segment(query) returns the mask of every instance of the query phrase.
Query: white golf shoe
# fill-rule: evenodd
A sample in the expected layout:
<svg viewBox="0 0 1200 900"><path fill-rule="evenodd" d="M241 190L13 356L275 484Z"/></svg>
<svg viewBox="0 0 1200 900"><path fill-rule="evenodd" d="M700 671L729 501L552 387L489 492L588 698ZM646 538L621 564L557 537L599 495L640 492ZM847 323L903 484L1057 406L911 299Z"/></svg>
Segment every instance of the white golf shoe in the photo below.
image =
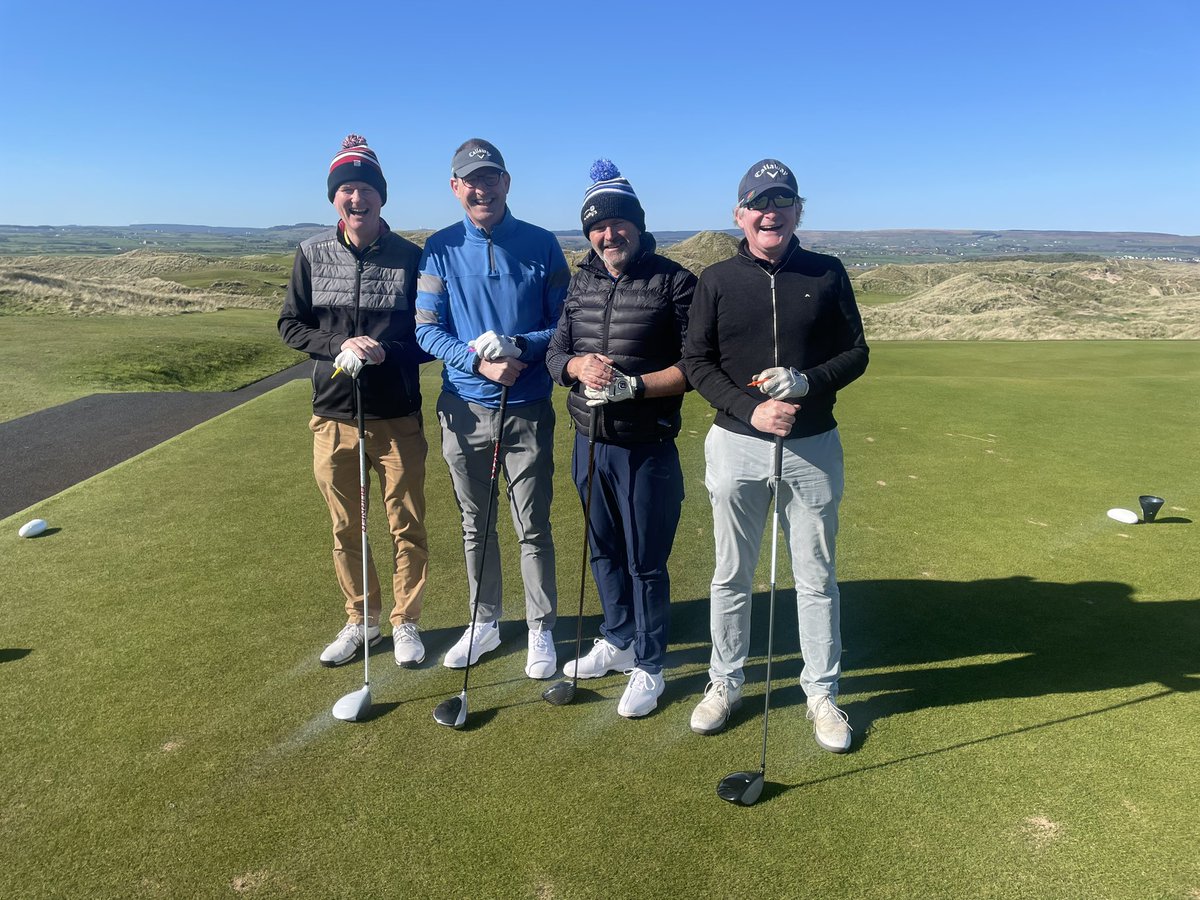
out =
<svg viewBox="0 0 1200 900"><path fill-rule="evenodd" d="M363 629L361 624L348 622L339 632L335 639L324 649L320 656L321 665L329 667L340 666L354 659L363 644ZM369 646L375 646L382 638L379 625L366 627L366 638Z"/></svg>
<svg viewBox="0 0 1200 900"><path fill-rule="evenodd" d="M627 718L637 718L647 715L656 708L658 699L665 689L665 677L661 674L652 674L640 668L634 668L629 673L631 677L618 705L618 714Z"/></svg>
<svg viewBox="0 0 1200 900"><path fill-rule="evenodd" d="M715 734L724 729L730 715L741 706L741 687L733 687L722 681L711 681L705 689L703 698L693 711L689 726L694 733L705 735Z"/></svg>
<svg viewBox="0 0 1200 900"><path fill-rule="evenodd" d="M624 672L632 668L636 660L632 644L622 651L604 638L595 639L593 649L580 659L567 662L563 667L564 677L585 679L602 677L610 672Z"/></svg>
<svg viewBox="0 0 1200 900"><path fill-rule="evenodd" d="M553 677L557 669L557 659L552 632L544 627L539 627L535 629L530 629L528 635L528 651L525 672L529 678L541 680Z"/></svg>
<svg viewBox="0 0 1200 900"><path fill-rule="evenodd" d="M813 722L815 739L819 746L830 752L837 753L846 752L851 746L851 731L846 714L838 708L833 700L828 695L808 700L806 717Z"/></svg>
<svg viewBox="0 0 1200 900"><path fill-rule="evenodd" d="M393 635L394 654L397 665L404 668L414 668L425 659L425 649L419 634L418 626L414 623L403 623L393 628Z"/></svg>
<svg viewBox="0 0 1200 900"><path fill-rule="evenodd" d="M443 660L443 665L448 668L459 669L468 666L468 646L470 646L470 664L474 665L484 653L492 651L500 645L498 622L484 624L476 623L474 630L474 638L472 642L472 628L468 625L460 639L448 650Z"/></svg>

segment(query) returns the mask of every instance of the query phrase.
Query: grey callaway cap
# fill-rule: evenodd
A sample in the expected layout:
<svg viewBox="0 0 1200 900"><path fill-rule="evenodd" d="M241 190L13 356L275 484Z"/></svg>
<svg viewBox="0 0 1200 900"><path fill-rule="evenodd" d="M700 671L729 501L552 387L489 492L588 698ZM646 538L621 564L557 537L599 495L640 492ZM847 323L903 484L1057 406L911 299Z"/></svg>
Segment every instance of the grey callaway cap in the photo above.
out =
<svg viewBox="0 0 1200 900"><path fill-rule="evenodd" d="M798 196L798 186L794 175L784 164L775 159L763 159L751 166L740 181L738 191L738 205L746 204L766 191L774 188L786 190L792 194Z"/></svg>
<svg viewBox="0 0 1200 900"><path fill-rule="evenodd" d="M505 163L498 149L490 142L480 139L474 139L468 142L468 146L456 153L452 161L452 175L456 178L462 178L482 168L496 168L503 172L506 171Z"/></svg>

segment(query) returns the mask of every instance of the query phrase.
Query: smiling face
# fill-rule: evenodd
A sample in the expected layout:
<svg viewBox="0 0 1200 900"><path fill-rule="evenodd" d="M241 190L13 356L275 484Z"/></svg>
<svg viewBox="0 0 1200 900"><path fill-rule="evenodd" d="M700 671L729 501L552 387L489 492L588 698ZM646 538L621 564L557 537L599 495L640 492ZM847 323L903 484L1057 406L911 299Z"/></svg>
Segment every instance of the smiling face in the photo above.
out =
<svg viewBox="0 0 1200 900"><path fill-rule="evenodd" d="M640 234L636 226L626 219L611 218L598 221L589 228L588 238L593 248L613 276L619 276L638 255L640 250Z"/></svg>
<svg viewBox="0 0 1200 900"><path fill-rule="evenodd" d="M451 189L459 200L471 221L478 227L488 232L503 219L506 208L506 199L510 184L510 177L507 173L491 167L484 167L476 170L463 178L452 178L450 182Z"/></svg>
<svg viewBox="0 0 1200 900"><path fill-rule="evenodd" d="M772 201L761 211L739 206L735 214L735 221L743 231L750 251L754 256L772 262L777 262L782 258L798 225L800 207L798 203L779 210ZM787 195L789 191L768 191L772 195L782 194Z"/></svg>
<svg viewBox="0 0 1200 900"><path fill-rule="evenodd" d="M350 238L357 247L366 247L378 237L381 226L380 214L383 201L378 191L372 185L359 181L352 181L341 184L334 193L333 204Z"/></svg>

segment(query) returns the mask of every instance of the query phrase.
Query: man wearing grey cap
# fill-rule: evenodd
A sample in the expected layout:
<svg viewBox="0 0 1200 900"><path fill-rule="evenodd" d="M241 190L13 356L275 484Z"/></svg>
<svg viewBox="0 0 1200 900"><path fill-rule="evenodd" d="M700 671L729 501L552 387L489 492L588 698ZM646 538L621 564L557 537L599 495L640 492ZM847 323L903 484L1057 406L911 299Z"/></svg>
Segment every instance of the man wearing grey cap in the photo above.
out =
<svg viewBox="0 0 1200 900"><path fill-rule="evenodd" d="M460 508L470 603L479 603L475 623L444 656L444 666L461 669L501 644L498 625L502 612L501 564L495 521L486 521L496 480L491 473L496 441L519 545L528 632L527 676L537 679L551 678L558 668L552 633L556 618L555 560L550 521L552 493L554 412L550 399L552 384L543 361L565 297L569 274L561 248L552 233L514 218L506 203L511 180L501 153L492 143L478 138L464 142L453 155L450 187L465 211L463 220L430 236L421 257L416 308L416 338L423 349L443 361L443 389L437 404L443 450ZM501 418L501 394L508 396Z"/></svg>
<svg viewBox="0 0 1200 900"><path fill-rule="evenodd" d="M837 392L864 373L868 360L868 348L851 284L840 260L803 249L795 235L803 205L792 171L777 159L764 159L752 165L740 182L734 217L744 236L736 255L703 271L692 306L683 358L689 381L717 412L706 440L706 483L712 503L716 560L710 595L710 682L690 721L692 730L703 735L719 732L740 703L750 639L750 595L773 488L779 492L778 505L794 574L803 665L801 680L817 744L832 752L845 752L851 745L850 723L837 705L841 647L835 553L839 506L844 484L842 449L833 410ZM780 478L775 488L775 440L782 439Z"/></svg>

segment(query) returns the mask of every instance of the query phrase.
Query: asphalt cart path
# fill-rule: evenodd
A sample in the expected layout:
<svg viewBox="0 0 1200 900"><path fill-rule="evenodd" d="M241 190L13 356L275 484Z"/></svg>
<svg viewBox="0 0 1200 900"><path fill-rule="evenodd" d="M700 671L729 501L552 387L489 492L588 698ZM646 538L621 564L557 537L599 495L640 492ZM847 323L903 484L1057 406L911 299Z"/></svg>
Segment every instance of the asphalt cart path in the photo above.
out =
<svg viewBox="0 0 1200 900"><path fill-rule="evenodd" d="M0 424L0 519L35 504L226 411L293 380L310 376L311 363L304 362L235 391L199 393L171 392L111 393L96 394Z"/></svg>

